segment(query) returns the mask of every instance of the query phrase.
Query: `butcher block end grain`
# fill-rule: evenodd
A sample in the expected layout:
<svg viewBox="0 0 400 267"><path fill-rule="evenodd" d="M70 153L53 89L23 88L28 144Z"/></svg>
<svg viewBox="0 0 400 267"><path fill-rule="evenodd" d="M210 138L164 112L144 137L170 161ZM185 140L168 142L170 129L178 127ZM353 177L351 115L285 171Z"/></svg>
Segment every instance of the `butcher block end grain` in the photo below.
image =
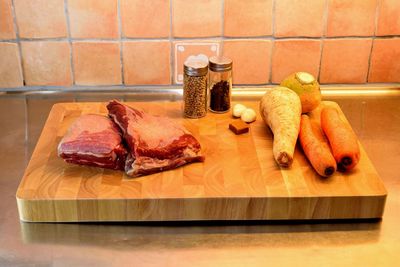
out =
<svg viewBox="0 0 400 267"><path fill-rule="evenodd" d="M251 124L251 131L247 134L235 135L226 126L233 120L230 113L221 114L209 113L206 117L195 120L182 118L181 102L158 102L144 103L134 102L126 105L137 107L154 115L165 116L184 126L200 141L206 161L185 165L179 168L132 179L121 171L67 164L57 156L57 146L71 124L81 115L91 113L107 115L106 103L65 103L54 106L50 113L27 168L17 191L17 202L21 220L35 222L168 221L219 220L295 220L380 218L383 214L387 192L379 176L364 149L360 144L361 155L359 164L348 173L337 172L329 178L321 178L311 167L300 148L296 146L292 168L281 170L274 160L272 150L272 134L261 118L258 112L256 121ZM258 102L245 102L245 106L257 110ZM336 103L324 102L337 108L343 118L345 117Z"/></svg>

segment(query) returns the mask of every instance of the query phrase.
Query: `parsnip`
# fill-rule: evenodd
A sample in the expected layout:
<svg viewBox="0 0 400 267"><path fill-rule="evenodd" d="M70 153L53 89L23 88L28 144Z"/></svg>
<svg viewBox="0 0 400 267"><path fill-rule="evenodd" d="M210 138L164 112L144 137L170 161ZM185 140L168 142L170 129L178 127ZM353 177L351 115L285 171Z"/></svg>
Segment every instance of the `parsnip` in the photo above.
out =
<svg viewBox="0 0 400 267"><path fill-rule="evenodd" d="M300 126L300 121L302 109L300 98L295 92L285 87L276 87L265 93L260 102L260 112L263 119L270 128L274 135L273 146L273 154L276 161L281 167L290 167L293 161L293 156L297 139L298 137Z"/></svg>

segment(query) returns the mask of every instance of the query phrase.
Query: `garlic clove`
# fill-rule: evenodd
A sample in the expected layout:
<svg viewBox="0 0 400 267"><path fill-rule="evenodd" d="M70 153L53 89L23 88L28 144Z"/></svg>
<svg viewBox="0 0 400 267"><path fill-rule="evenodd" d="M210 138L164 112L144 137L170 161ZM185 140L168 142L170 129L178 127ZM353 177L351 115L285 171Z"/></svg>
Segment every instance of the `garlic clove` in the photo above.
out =
<svg viewBox="0 0 400 267"><path fill-rule="evenodd" d="M237 118L241 117L242 113L246 110L246 106L245 106L241 104L236 104L233 109L233 116L235 117L239 117Z"/></svg>
<svg viewBox="0 0 400 267"><path fill-rule="evenodd" d="M256 120L256 113L253 109L249 108L247 108L241 115L242 122L243 121L247 123L250 123Z"/></svg>

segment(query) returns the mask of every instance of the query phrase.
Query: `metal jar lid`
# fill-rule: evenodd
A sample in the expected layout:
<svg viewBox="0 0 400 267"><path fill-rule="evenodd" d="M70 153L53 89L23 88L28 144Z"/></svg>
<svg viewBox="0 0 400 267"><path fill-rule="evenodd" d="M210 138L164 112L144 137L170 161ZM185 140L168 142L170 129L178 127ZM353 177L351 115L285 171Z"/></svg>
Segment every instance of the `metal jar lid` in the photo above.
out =
<svg viewBox="0 0 400 267"><path fill-rule="evenodd" d="M186 61L184 64L184 73L190 76L202 76L207 75L208 71L208 63L204 61Z"/></svg>
<svg viewBox="0 0 400 267"><path fill-rule="evenodd" d="M232 60L226 57L222 56L213 56L209 58L209 62L210 70L218 72L223 71L227 71L232 69Z"/></svg>

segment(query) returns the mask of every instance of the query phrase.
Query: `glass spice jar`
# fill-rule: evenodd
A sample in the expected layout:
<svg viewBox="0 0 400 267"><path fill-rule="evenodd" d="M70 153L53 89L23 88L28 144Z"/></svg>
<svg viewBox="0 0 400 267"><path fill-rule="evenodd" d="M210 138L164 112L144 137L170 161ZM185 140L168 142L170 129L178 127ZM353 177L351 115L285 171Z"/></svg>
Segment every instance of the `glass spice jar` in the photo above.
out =
<svg viewBox="0 0 400 267"><path fill-rule="evenodd" d="M209 110L216 113L224 113L230 110L231 95L232 87L232 60L226 57L218 57L214 56L209 58L209 97L208 101L209 103Z"/></svg>
<svg viewBox="0 0 400 267"><path fill-rule="evenodd" d="M183 96L183 108L184 116L190 118L200 118L205 116L207 112L207 101L208 69L208 63L203 61L190 61L184 63L184 73Z"/></svg>

